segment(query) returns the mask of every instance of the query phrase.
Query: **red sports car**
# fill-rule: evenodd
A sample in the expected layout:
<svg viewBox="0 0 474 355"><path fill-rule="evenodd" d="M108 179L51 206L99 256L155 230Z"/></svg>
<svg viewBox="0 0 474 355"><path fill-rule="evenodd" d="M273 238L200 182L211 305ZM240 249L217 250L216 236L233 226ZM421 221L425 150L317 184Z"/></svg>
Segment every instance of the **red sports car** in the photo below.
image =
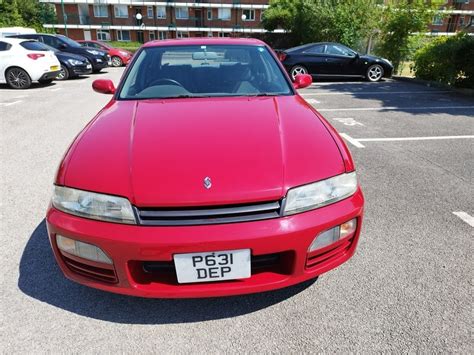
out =
<svg viewBox="0 0 474 355"><path fill-rule="evenodd" d="M110 80L97 80L92 84L95 91L113 95L111 100L85 128L72 144L61 163L56 177L51 205L47 213L47 226L54 255L66 277L82 284L108 291L144 297L175 298L224 296L259 292L281 288L313 279L345 262L354 254L361 230L364 201L349 151L335 129L295 91L311 84L311 76L299 74L292 83L273 51L263 42L252 39L199 39L150 42L141 48L127 69L117 89Z"/></svg>
<svg viewBox="0 0 474 355"><path fill-rule="evenodd" d="M128 64L131 59L133 55L131 52L123 49L113 47L109 44L101 41L91 40L78 40L77 42L83 46L97 48L106 51L111 58L112 66L117 67L123 66Z"/></svg>

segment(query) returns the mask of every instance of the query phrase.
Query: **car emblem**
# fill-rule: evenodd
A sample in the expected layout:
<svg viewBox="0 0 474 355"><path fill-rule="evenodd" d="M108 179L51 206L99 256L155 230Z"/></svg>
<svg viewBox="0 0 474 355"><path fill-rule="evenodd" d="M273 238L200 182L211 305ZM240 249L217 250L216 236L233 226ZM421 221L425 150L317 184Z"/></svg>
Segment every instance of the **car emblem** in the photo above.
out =
<svg viewBox="0 0 474 355"><path fill-rule="evenodd" d="M205 177L203 183L204 183L204 187L207 189L210 189L212 185L212 181L211 181L210 177Z"/></svg>

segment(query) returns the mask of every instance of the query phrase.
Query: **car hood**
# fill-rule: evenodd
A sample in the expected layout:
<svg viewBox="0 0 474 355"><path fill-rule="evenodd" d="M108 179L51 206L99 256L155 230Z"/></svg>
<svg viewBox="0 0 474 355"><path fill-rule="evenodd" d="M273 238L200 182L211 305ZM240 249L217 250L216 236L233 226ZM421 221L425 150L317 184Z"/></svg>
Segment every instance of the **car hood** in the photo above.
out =
<svg viewBox="0 0 474 355"><path fill-rule="evenodd" d="M372 62L383 62L384 64L388 64L387 60L383 58L375 56L369 55L361 55L360 58L364 60L366 60Z"/></svg>
<svg viewBox="0 0 474 355"><path fill-rule="evenodd" d="M106 52L103 51L99 49L90 47L68 47L66 51L69 53L71 53L85 56L86 57L102 57L106 55ZM88 52L87 51L87 50L91 50L99 52L101 54L95 55Z"/></svg>
<svg viewBox="0 0 474 355"><path fill-rule="evenodd" d="M125 101L113 101L86 127L73 144L59 169L57 183L76 188L128 197L134 205L142 207L220 205L275 200L284 196L288 188L324 179L344 172L344 164L337 146L323 123L300 96L282 96L257 98L219 98ZM212 188L206 189L203 182L207 176L212 180Z"/></svg>
<svg viewBox="0 0 474 355"><path fill-rule="evenodd" d="M71 59L78 60L84 62L88 59L83 56L78 54L56 51L55 54L59 60L61 60L65 61Z"/></svg>

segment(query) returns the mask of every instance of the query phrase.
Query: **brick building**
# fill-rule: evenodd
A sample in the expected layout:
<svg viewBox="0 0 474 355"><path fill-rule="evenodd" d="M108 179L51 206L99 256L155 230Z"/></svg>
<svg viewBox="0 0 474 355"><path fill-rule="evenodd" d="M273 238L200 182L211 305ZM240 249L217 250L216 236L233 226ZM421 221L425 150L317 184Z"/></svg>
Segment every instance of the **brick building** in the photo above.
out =
<svg viewBox="0 0 474 355"><path fill-rule="evenodd" d="M474 0L450 0L442 7L440 16L435 16L432 23L429 27L429 29L432 33L447 34L457 32L463 30L469 32L474 32Z"/></svg>
<svg viewBox="0 0 474 355"><path fill-rule="evenodd" d="M265 32L261 23L262 13L268 6L268 0L172 0L165 1L128 0L40 0L41 2L54 3L58 17L58 24L44 24L48 28L56 28L59 33L66 34L65 25L69 37L76 39L91 39L144 42L156 39L195 37L257 36Z"/></svg>

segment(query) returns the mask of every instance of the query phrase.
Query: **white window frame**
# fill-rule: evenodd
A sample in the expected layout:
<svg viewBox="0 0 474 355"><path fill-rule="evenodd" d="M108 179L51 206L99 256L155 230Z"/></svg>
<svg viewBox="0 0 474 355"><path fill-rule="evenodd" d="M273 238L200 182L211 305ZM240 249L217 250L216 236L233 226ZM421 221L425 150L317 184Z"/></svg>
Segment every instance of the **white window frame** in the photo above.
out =
<svg viewBox="0 0 474 355"><path fill-rule="evenodd" d="M165 31L158 31L158 38L159 40L163 40L167 39L167 32Z"/></svg>
<svg viewBox="0 0 474 355"><path fill-rule="evenodd" d="M213 38L213 32L208 32L207 35L207 37L211 38L212 36Z"/></svg>
<svg viewBox="0 0 474 355"><path fill-rule="evenodd" d="M189 38L190 36L188 31L177 31L176 34L176 38Z"/></svg>
<svg viewBox="0 0 474 355"><path fill-rule="evenodd" d="M104 5L96 4L94 5L93 6L93 11L94 17L99 18L105 18L109 17L108 5ZM105 15L101 14L103 9L105 9ZM101 8L102 10L100 10Z"/></svg>
<svg viewBox="0 0 474 355"><path fill-rule="evenodd" d="M244 21L248 22L249 21L255 21L255 9L243 9L242 11L242 15L246 15L247 17Z"/></svg>
<svg viewBox="0 0 474 355"><path fill-rule="evenodd" d="M230 8L218 8L218 14L217 18L222 21L230 21L232 16L232 12ZM228 14L230 16L226 17L223 17L224 13Z"/></svg>
<svg viewBox="0 0 474 355"><path fill-rule="evenodd" d="M156 35L155 31L149 31L149 41L153 41L156 40Z"/></svg>
<svg viewBox="0 0 474 355"><path fill-rule="evenodd" d="M114 17L117 18L128 18L128 6L126 5L114 5ZM121 10L125 9L126 10L126 14L124 14L119 11L117 11L121 9Z"/></svg>
<svg viewBox="0 0 474 355"><path fill-rule="evenodd" d="M154 17L154 10L153 6L147 6L147 18L149 19L153 19Z"/></svg>
<svg viewBox="0 0 474 355"><path fill-rule="evenodd" d="M130 42L131 40L131 31L129 30L117 30L117 41L124 42ZM125 33L128 32L128 38L130 39L123 39L123 33Z"/></svg>
<svg viewBox="0 0 474 355"><path fill-rule="evenodd" d="M189 8L187 7L176 7L175 10L175 16L177 20L188 20L189 18ZM182 14L181 15L181 11L186 12ZM179 17L177 16L180 15Z"/></svg>
<svg viewBox="0 0 474 355"><path fill-rule="evenodd" d="M166 6L156 6L156 18L159 19L166 19L167 16L166 11Z"/></svg>
<svg viewBox="0 0 474 355"><path fill-rule="evenodd" d="M110 31L108 30L97 30L96 32L96 36L97 40L102 41L111 41ZM100 36L103 34L106 36L104 37Z"/></svg>
<svg viewBox="0 0 474 355"><path fill-rule="evenodd" d="M444 18L440 15L435 15L433 18L432 25L437 26L442 26L444 22L443 19Z"/></svg>

